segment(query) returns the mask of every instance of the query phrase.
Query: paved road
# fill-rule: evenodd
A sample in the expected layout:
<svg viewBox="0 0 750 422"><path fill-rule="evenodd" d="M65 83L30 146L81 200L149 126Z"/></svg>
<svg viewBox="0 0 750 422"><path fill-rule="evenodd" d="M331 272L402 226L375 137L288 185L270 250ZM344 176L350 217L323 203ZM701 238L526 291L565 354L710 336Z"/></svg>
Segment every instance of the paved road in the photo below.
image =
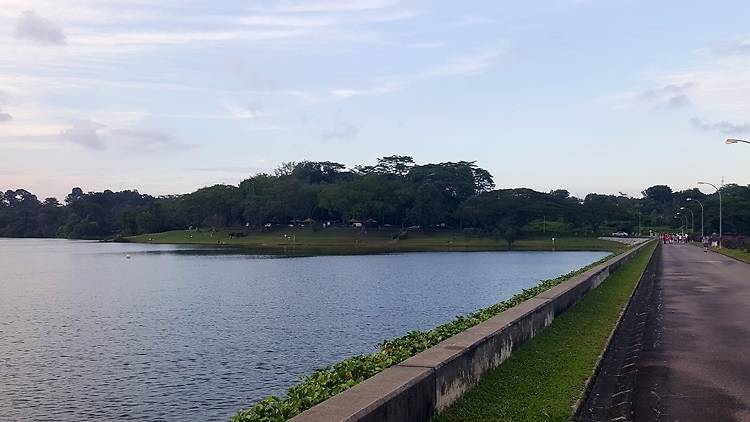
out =
<svg viewBox="0 0 750 422"><path fill-rule="evenodd" d="M638 421L750 421L750 265L713 253L704 253L702 249L687 245L664 245L656 285L658 307L646 327L642 350L635 364L637 369L636 384L633 393L633 420Z"/></svg>

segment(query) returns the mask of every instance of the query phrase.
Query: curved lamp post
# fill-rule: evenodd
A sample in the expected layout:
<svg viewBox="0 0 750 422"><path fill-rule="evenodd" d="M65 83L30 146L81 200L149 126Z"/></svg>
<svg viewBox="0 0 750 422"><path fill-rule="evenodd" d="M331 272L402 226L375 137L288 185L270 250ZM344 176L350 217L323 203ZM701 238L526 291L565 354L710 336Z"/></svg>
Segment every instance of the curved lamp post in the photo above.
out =
<svg viewBox="0 0 750 422"><path fill-rule="evenodd" d="M687 223L687 216L683 214L678 212L675 217L679 216L680 218L680 222L682 225L681 229L683 234L687 228L688 224ZM684 216L684 221L683 219Z"/></svg>
<svg viewBox="0 0 750 422"><path fill-rule="evenodd" d="M732 144L743 143L750 144L750 141L738 139L734 139L730 138L731 139L726 139L725 143L728 144Z"/></svg>
<svg viewBox="0 0 750 422"><path fill-rule="evenodd" d="M692 210L693 209L688 208L683 206L684 207L680 207L680 210L686 210L690 212L691 214L691 223L690 228L691 226L691 231L693 234L695 230L694 223L694 214Z"/></svg>
<svg viewBox="0 0 750 422"><path fill-rule="evenodd" d="M693 198L687 198L686 201L689 201L696 202L700 205L701 209L701 242L705 236L704 231L704 208L701 202Z"/></svg>
<svg viewBox="0 0 750 422"><path fill-rule="evenodd" d="M719 188L713 184L708 182L700 182L700 181L696 183L699 185L707 185L713 187L717 192L719 196L719 203L720 207L719 212L719 248L722 248L722 198L721 193Z"/></svg>

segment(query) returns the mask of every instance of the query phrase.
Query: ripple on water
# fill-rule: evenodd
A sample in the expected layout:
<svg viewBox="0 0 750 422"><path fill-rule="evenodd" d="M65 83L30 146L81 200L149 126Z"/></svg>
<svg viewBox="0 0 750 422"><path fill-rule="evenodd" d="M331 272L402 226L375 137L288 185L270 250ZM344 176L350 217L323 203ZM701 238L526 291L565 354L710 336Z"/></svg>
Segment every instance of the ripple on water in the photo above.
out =
<svg viewBox="0 0 750 422"><path fill-rule="evenodd" d="M441 253L265 259L255 256L199 251L183 247L46 240L0 240L0 268L4 268L0 296L0 421L39 420L71 421L90 420L189 420L224 421L238 410L270 394L283 394L301 375L354 354L371 352L382 339L399 336L410 330L431 328L458 315L492 304L540 281L578 268L606 255L598 252L519 253Z"/></svg>

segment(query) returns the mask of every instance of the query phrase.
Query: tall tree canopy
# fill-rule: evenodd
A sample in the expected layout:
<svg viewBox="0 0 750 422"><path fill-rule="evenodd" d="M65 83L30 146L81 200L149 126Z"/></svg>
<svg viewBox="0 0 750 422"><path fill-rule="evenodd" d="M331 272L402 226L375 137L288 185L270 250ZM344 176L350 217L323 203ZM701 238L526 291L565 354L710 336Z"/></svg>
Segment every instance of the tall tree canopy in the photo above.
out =
<svg viewBox="0 0 750 422"><path fill-rule="evenodd" d="M357 166L350 170L344 164L328 161L285 162L271 174L258 174L243 180L238 186L218 185L201 188L190 194L159 197L144 195L134 190L87 192L78 187L72 189L62 204L55 198L40 199L24 189L0 191L0 236L29 237L103 238L188 228L260 230L268 224L285 224L297 220L335 221L344 222L354 219L401 227L414 226L477 230L492 235L540 233L590 234L624 230L636 231L639 220L643 226L670 229L681 224L673 215L682 207L691 207L695 213L700 212L695 201L701 201L705 207L706 232L718 231L718 194L706 195L696 189L675 192L667 185L657 185L647 188L640 199L619 195L588 194L582 199L571 196L567 190L559 189L544 193L526 189L496 189L492 174L470 161L418 164L409 156L392 155L380 158L372 165ZM722 188L725 233L750 234L750 186L728 185Z"/></svg>

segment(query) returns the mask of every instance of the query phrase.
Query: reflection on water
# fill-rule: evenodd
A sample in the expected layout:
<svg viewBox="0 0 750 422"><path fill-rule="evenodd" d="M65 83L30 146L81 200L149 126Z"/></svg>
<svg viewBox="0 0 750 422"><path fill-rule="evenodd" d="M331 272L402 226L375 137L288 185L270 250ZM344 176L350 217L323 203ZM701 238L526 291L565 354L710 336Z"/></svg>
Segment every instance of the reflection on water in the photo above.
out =
<svg viewBox="0 0 750 422"><path fill-rule="evenodd" d="M415 253L386 255L328 256L276 259L224 249L48 240L0 240L0 421L36 420L225 420L236 411L269 394L281 394L301 375L354 354L370 352L379 341L417 329L427 329L458 315L492 304L540 281L578 268L606 255L599 252L529 252Z"/></svg>

